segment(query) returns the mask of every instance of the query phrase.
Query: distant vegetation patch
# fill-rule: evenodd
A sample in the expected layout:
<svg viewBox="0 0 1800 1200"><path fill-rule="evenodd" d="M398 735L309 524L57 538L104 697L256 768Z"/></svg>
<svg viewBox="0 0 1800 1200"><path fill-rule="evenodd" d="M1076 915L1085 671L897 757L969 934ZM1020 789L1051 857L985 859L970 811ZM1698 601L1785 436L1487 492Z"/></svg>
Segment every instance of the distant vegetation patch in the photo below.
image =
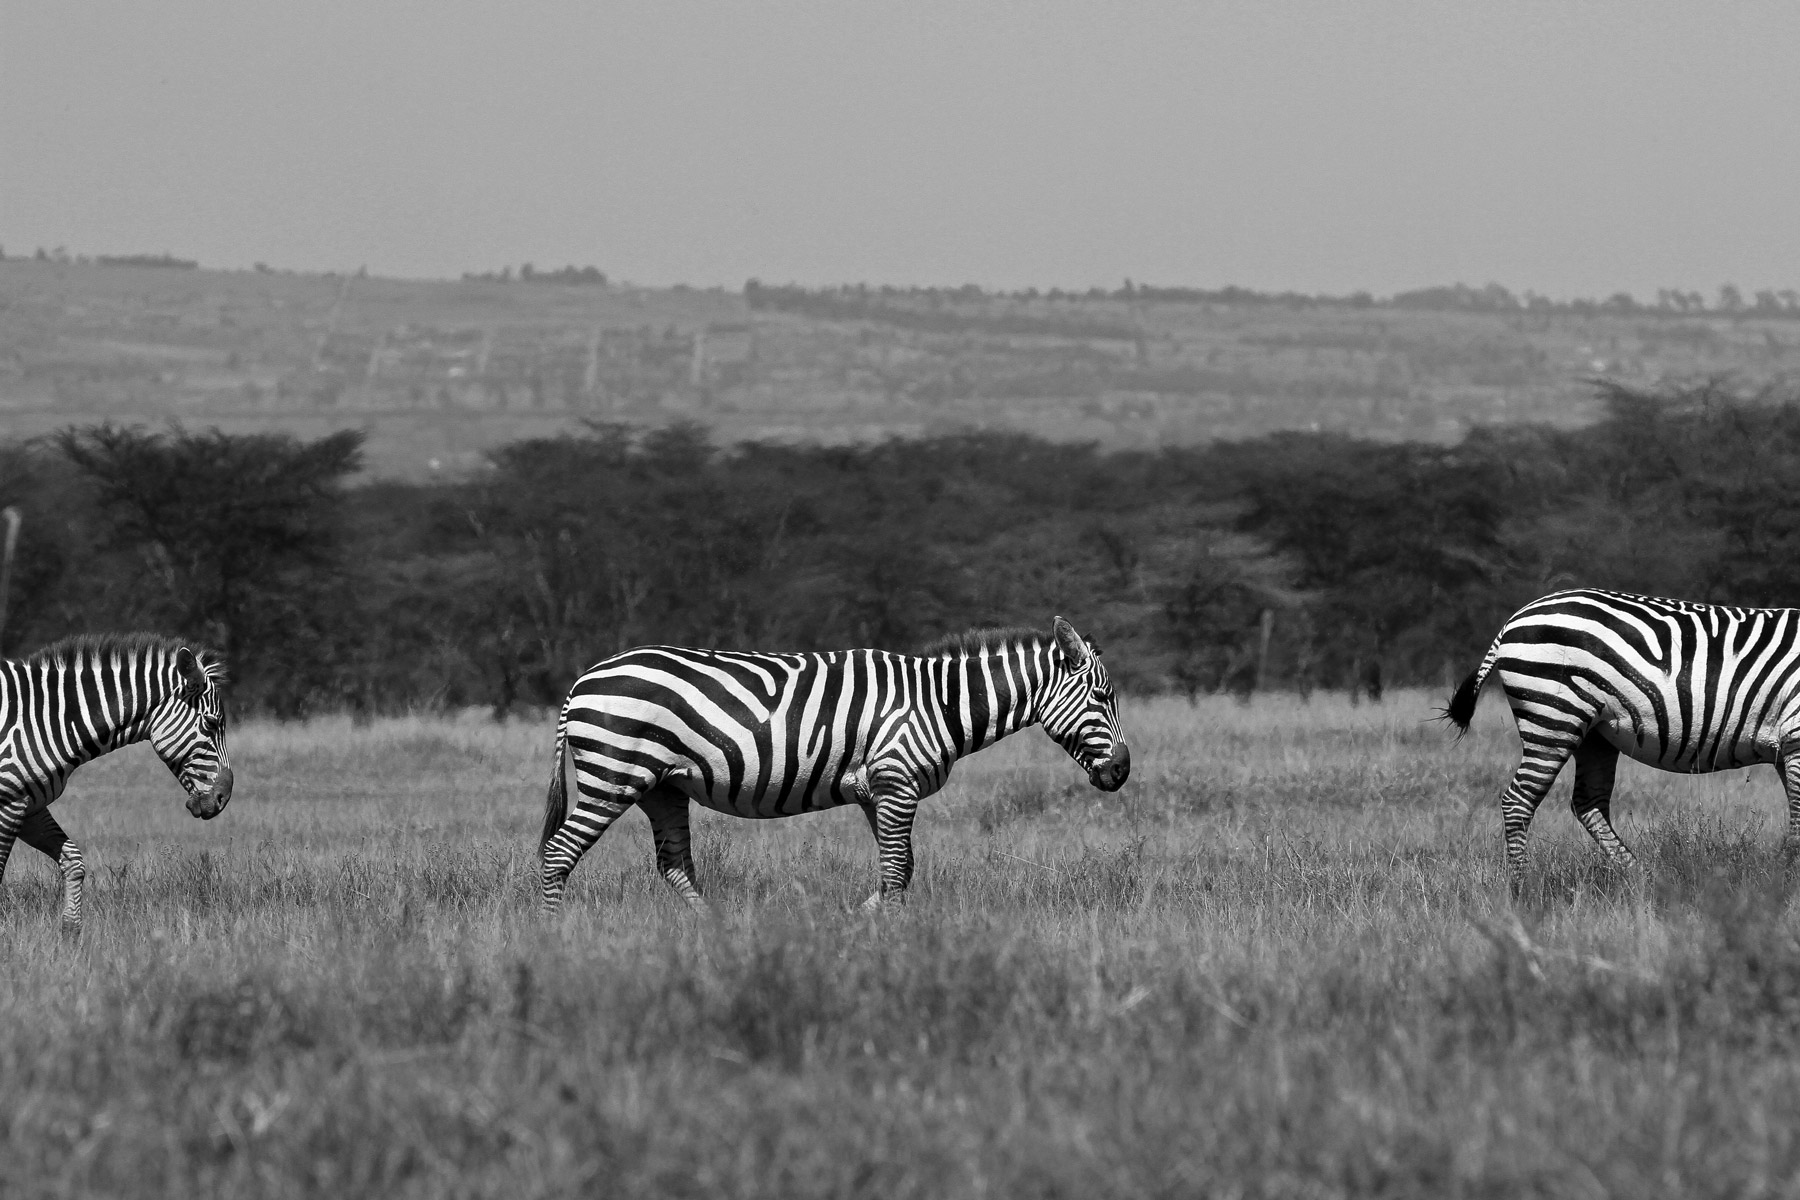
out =
<svg viewBox="0 0 1800 1200"><path fill-rule="evenodd" d="M165 268L188 270L196 269L199 265L196 260L179 258L166 254L138 254L114 256L99 256L97 260L101 265L111 266Z"/></svg>
<svg viewBox="0 0 1800 1200"><path fill-rule="evenodd" d="M1558 586L1592 585L1736 604L1785 605L1800 597L1800 404L1784 394L1738 394L1713 385L1646 392L1611 383L1598 389L1607 417L1585 431L1527 427L1480 430L1458 445L1376 442L1330 433L1285 433L1203 446L1120 452L1005 433L958 434L844 446L715 443L704 426L590 423L581 434L516 441L496 450L475 479L353 485L363 439L353 430L319 438L95 425L0 450L0 501L24 512L4 649L13 656L80 630L154 628L224 650L239 711L374 714L486 706L501 715L559 705L570 682L600 658L638 644L665 643L760 650L909 649L951 631L1068 618L1106 647L1111 672L1128 692L1251 693L1454 684L1518 605ZM485 744L424 733L394 740L396 761L480 763Z"/></svg>
<svg viewBox="0 0 1800 1200"><path fill-rule="evenodd" d="M1011 311L982 311L970 308L970 302L987 300L981 292L942 293L932 289L852 288L811 290L792 286L765 286L752 279L745 287L746 301L753 310L786 311L822 319L871 321L918 331L941 333L977 331L986 333L1076 339L1134 340L1138 335L1128 324L1097 320L1076 315L1040 315Z"/></svg>

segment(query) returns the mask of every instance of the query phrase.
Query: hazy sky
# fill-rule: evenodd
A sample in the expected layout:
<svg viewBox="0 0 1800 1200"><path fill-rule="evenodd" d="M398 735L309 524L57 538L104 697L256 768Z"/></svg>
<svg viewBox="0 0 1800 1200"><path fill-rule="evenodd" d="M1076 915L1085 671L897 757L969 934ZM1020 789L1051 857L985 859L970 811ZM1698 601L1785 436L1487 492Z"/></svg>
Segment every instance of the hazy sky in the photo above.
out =
<svg viewBox="0 0 1800 1200"><path fill-rule="evenodd" d="M207 263L442 277L512 263L593 265L637 283L869 282L1060 286L1145 282L1375 293L1460 280L1566 295L1800 286L1800 4L1699 3L1016 3L559 3L0 0L0 242L9 254L62 244L75 253L171 252Z"/></svg>

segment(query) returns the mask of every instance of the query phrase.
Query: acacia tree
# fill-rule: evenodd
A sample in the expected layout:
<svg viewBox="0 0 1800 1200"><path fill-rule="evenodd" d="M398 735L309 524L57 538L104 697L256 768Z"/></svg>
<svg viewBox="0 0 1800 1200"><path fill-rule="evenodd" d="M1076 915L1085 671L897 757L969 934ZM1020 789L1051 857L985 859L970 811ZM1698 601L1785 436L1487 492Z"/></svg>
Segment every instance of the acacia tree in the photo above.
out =
<svg viewBox="0 0 1800 1200"><path fill-rule="evenodd" d="M0 567L0 616L5 620L0 632L0 653L10 653L31 644L46 624L54 627L51 598L70 561L83 558L82 536L70 518L81 506L73 493L81 490L66 465L36 445L0 445L0 509L16 514L12 520L0 515L0 548L13 556L10 572Z"/></svg>
<svg viewBox="0 0 1800 1200"><path fill-rule="evenodd" d="M1493 600L1511 565L1502 535L1501 468L1483 454L1433 446L1376 444L1329 436L1279 435L1245 447L1242 493L1247 504L1240 526L1292 557L1298 568L1295 585L1317 595L1312 609L1325 667L1338 678L1352 681L1369 663L1384 661L1391 676L1429 678L1446 647L1478 643L1494 627Z"/></svg>
<svg viewBox="0 0 1800 1200"><path fill-rule="evenodd" d="M760 589L783 529L784 504L737 479L698 426L681 424L644 433L613 425L592 425L587 434L517 442L492 454L493 472L472 492L467 517L492 565L477 626L469 632L478 657L498 671L500 710L519 697L555 704L580 670L604 655L647 642L662 641L726 647L758 643L762 630L750 617L781 610Z"/></svg>
<svg viewBox="0 0 1800 1200"><path fill-rule="evenodd" d="M281 712L290 698L312 684L335 636L332 614L344 615L329 593L341 583L341 496L343 480L360 466L363 433L346 429L309 442L284 434L228 435L217 429L192 434L177 424L160 433L109 424L63 430L56 439L60 450L92 484L107 525L107 546L134 559L137 578L177 633L210 641L224 651L238 680L240 697L266 698Z"/></svg>

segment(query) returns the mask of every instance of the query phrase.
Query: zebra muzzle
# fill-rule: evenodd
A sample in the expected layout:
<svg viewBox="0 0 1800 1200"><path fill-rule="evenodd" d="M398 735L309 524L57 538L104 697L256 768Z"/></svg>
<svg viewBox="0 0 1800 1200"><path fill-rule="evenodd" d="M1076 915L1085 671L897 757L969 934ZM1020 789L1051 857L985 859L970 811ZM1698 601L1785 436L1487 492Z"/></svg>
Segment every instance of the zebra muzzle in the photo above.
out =
<svg viewBox="0 0 1800 1200"><path fill-rule="evenodd" d="M193 792L187 802L187 808L193 816L206 820L216 817L230 800L234 781L233 774L229 767L220 766L210 789L205 792Z"/></svg>
<svg viewBox="0 0 1800 1200"><path fill-rule="evenodd" d="M1105 791L1116 791L1126 782L1130 773L1130 755L1128 746L1121 742L1116 744L1111 754L1104 760L1094 765L1089 771L1090 784Z"/></svg>

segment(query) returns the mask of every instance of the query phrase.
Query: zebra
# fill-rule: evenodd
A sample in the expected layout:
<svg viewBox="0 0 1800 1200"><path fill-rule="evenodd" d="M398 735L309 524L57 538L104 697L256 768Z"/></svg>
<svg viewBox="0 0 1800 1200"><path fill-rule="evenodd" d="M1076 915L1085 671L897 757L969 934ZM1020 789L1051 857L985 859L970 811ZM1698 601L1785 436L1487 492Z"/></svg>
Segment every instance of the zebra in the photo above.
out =
<svg viewBox="0 0 1800 1200"><path fill-rule="evenodd" d="M1670 772L1710 772L1767 763L1778 766L1788 807L1787 846L1800 848L1800 610L1731 607L1593 589L1578 589L1549 594L1521 608L1504 624L1479 666L1458 688L1443 715L1466 732L1484 682L1497 672L1518 725L1522 759L1501 799L1506 861L1513 894L1522 888L1527 834L1532 817L1566 760L1576 760L1571 810L1609 860L1626 867L1638 861L1610 824L1610 804L1619 754Z"/></svg>
<svg viewBox="0 0 1800 1200"><path fill-rule="evenodd" d="M17 838L55 860L63 881L62 932L78 936L82 925L83 854L48 811L77 767L101 754L147 738L188 795L186 806L192 815L208 821L224 810L231 797L234 777L227 760L224 717L219 688L225 676L220 662L175 640L151 634L109 634L68 638L22 659L0 663L0 877Z"/></svg>
<svg viewBox="0 0 1800 1200"><path fill-rule="evenodd" d="M685 901L702 904L690 853L689 802L744 818L773 818L858 804L878 845L880 885L864 906L902 903L913 872L912 827L918 803L942 788L956 760L1038 722L1102 791L1117 791L1130 775L1130 752L1120 733L1116 692L1099 655L1067 621L1057 616L1050 633L1018 629L979 630L942 639L916 657L869 649L817 653L740 653L662 646L636 648L600 662L575 681L561 710L540 849L542 910L558 912L570 871L615 820L636 804L650 820L659 873ZM576 798L569 806L565 761L573 763Z"/></svg>

